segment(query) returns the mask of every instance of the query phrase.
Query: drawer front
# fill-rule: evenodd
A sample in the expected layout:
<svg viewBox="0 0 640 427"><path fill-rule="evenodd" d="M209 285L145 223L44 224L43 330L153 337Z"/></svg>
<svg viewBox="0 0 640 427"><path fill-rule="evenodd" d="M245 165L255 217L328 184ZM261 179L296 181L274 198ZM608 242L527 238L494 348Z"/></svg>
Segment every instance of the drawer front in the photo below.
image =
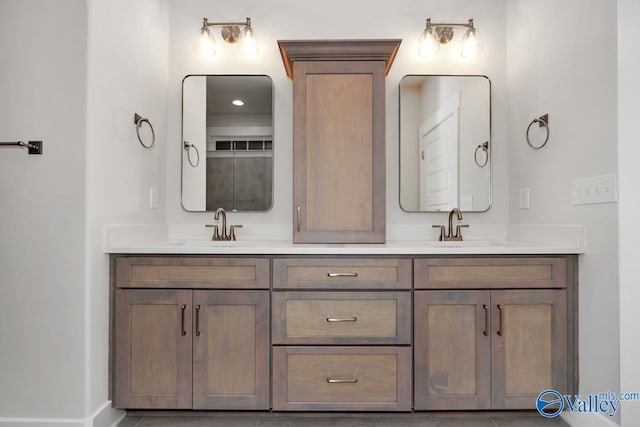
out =
<svg viewBox="0 0 640 427"><path fill-rule="evenodd" d="M427 258L414 260L414 288L419 289L455 289L484 288L488 289L511 288L565 288L567 284L567 259L562 257L470 257L468 258Z"/></svg>
<svg viewBox="0 0 640 427"><path fill-rule="evenodd" d="M345 292L272 292L272 310L273 316L272 331L274 344L411 344L411 298L409 292L369 292L365 293Z"/></svg>
<svg viewBox="0 0 640 427"><path fill-rule="evenodd" d="M363 411L367 410L382 411L411 411L411 348L404 347L274 347L273 352L273 410L330 411Z"/></svg>
<svg viewBox="0 0 640 427"><path fill-rule="evenodd" d="M311 289L411 289L411 259L307 259L290 259L273 259L273 278L274 288Z"/></svg>
<svg viewBox="0 0 640 427"><path fill-rule="evenodd" d="M264 289L269 288L269 260L265 258L241 258L193 257L130 257L116 257L116 286L127 288L199 288L222 289Z"/></svg>

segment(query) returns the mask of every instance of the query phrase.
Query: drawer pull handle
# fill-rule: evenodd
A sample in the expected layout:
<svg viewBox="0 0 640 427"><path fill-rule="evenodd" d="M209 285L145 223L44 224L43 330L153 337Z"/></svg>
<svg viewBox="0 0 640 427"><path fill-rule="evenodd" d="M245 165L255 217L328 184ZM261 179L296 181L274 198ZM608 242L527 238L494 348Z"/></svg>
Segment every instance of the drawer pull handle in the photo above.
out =
<svg viewBox="0 0 640 427"><path fill-rule="evenodd" d="M181 327L182 331L181 332L182 336L186 336L187 335L187 331L185 329L185 313L187 306L188 305L184 304L181 307Z"/></svg>
<svg viewBox="0 0 640 427"><path fill-rule="evenodd" d="M482 332L482 333L484 336L488 336L488 315L489 317L488 310L488 306L485 304L483 304L483 306L485 317L485 324L484 329Z"/></svg>
<svg viewBox="0 0 640 427"><path fill-rule="evenodd" d="M357 383L357 377L347 378L337 378L327 377L327 382L331 384L348 383Z"/></svg>
<svg viewBox="0 0 640 427"><path fill-rule="evenodd" d="M498 336L502 336L503 335L502 326L503 310L503 306L499 304L497 306L499 313L499 325L497 333Z"/></svg>
<svg viewBox="0 0 640 427"><path fill-rule="evenodd" d="M326 318L326 321L329 322L357 322L357 317L355 316L351 316L353 317L345 318Z"/></svg>
<svg viewBox="0 0 640 427"><path fill-rule="evenodd" d="M351 273L342 273L338 272L340 273L327 273L328 277L333 277L331 278L340 277L358 277L358 273L357 272Z"/></svg>

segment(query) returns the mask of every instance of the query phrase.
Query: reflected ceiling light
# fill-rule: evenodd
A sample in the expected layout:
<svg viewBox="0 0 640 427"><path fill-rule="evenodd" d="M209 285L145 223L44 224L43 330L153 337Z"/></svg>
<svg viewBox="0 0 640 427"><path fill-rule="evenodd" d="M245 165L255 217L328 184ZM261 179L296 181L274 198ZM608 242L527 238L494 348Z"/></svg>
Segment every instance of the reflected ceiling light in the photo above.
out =
<svg viewBox="0 0 640 427"><path fill-rule="evenodd" d="M467 24L453 23L432 23L430 17L426 21L426 25L420 37L418 49L418 54L423 57L431 57L438 53L441 45L446 44L453 38L454 34L453 28L459 27L467 29L462 39L461 46L461 56L465 58L469 58L481 53L483 49L483 45L477 31L474 26L473 19L469 19Z"/></svg>
<svg viewBox="0 0 640 427"><path fill-rule="evenodd" d="M239 99L234 99L232 102L233 105L236 106L244 106L245 104L245 102Z"/></svg>
<svg viewBox="0 0 640 427"><path fill-rule="evenodd" d="M209 22L207 18L203 18L203 23L200 32L199 46L200 54L204 57L213 57L216 53L216 45L215 40L210 30L210 27L221 27L221 36L223 40L229 43L238 43L238 51L242 54L248 56L256 56L259 52L256 35L251 25L251 18L247 17L245 22Z"/></svg>

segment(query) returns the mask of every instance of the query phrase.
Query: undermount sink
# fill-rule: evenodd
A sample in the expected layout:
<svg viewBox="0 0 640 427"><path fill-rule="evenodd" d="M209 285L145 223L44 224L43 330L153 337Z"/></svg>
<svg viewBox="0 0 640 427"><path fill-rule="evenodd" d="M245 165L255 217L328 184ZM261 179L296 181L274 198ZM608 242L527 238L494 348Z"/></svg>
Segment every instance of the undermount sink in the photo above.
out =
<svg viewBox="0 0 640 427"><path fill-rule="evenodd" d="M168 241L166 246L187 247L228 247L247 246L247 242L237 241L226 241L222 240L218 241L208 240L177 240L173 241Z"/></svg>
<svg viewBox="0 0 640 427"><path fill-rule="evenodd" d="M429 241L425 243L432 247L449 248L469 248L492 247L501 247L512 246L515 244L509 242L503 241L489 241L471 240L466 241Z"/></svg>

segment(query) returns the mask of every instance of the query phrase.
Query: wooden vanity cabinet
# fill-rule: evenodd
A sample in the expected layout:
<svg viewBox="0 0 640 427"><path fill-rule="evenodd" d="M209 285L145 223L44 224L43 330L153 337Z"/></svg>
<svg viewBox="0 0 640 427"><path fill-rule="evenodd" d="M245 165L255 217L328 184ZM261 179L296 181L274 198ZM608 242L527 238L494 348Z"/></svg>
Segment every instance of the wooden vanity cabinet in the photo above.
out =
<svg viewBox="0 0 640 427"><path fill-rule="evenodd" d="M400 44L400 40L367 40L345 41L278 41L287 73L293 81L293 243L385 243L386 212L385 119L385 78Z"/></svg>
<svg viewBox="0 0 640 427"><path fill-rule="evenodd" d="M411 347L411 258L302 257L298 258L275 258L272 300L273 386L273 409L292 411L410 411L412 406L411 387L412 354Z"/></svg>
<svg viewBox="0 0 640 427"><path fill-rule="evenodd" d="M123 257L117 259L116 285L114 303L114 322L112 342L115 352L112 369L114 406L120 408L143 409L224 409L267 410L270 406L269 289L259 290L233 289L237 276L231 275L226 285L232 290L212 289L180 289L176 277L183 275L185 286L223 287L221 276L241 269L260 270L267 259L220 259L153 257ZM133 281L129 279L139 274L131 271L136 266L144 265L144 280ZM151 277L156 278L151 282L160 288L171 286L177 289L134 288L134 286L151 286L144 283ZM184 265L190 265L193 269L185 275ZM202 275L198 268L205 268L210 274ZM259 280L248 276L239 282ZM214 268L221 268L227 272L216 272ZM269 284L268 277L263 286Z"/></svg>
<svg viewBox="0 0 640 427"><path fill-rule="evenodd" d="M489 409L532 409L537 395L545 389L553 389L569 394L573 388L575 337L568 333L570 323L567 309L573 306L573 269L575 259L570 257L524 258L510 257L496 258L468 257L462 258L418 259L414 261L414 282L416 289L414 296L414 398L416 410ZM493 288L486 289L491 276Z"/></svg>

